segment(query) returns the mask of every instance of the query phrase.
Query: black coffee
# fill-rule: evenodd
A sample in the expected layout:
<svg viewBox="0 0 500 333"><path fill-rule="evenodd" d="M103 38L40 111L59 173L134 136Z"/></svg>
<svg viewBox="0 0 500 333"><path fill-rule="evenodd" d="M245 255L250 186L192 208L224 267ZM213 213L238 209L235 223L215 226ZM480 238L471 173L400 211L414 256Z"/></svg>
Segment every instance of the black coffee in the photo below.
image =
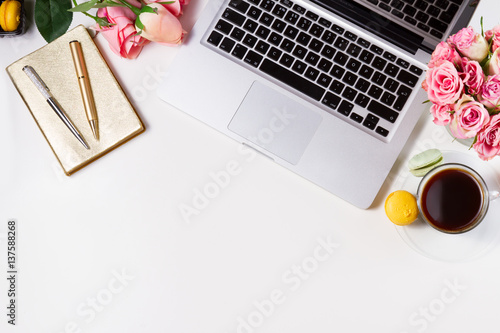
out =
<svg viewBox="0 0 500 333"><path fill-rule="evenodd" d="M448 169L437 173L430 178L422 192L421 206L422 212L429 221L435 227L444 231L457 232L466 229L475 222L481 211L483 198L481 187L475 178L467 172L459 169Z"/></svg>

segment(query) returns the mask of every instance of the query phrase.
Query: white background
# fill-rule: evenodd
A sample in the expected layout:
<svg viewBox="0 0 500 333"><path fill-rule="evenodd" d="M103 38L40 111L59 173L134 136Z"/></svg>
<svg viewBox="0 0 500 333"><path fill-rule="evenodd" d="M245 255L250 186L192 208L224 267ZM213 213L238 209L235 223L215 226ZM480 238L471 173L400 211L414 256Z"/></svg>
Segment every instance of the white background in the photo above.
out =
<svg viewBox="0 0 500 333"><path fill-rule="evenodd" d="M161 78L154 73L166 71L178 49L149 44L136 61L121 59L110 51L105 40L99 35L96 42L146 125L146 132L70 177L64 176L49 147L5 72L0 73L0 332L173 332L177 333L356 332L410 333L419 332L498 332L500 324L500 247L496 246L479 258L468 262L448 263L422 256L407 245L384 214L383 203L388 193L400 188L407 174L406 163L413 154L431 147L474 153L451 139L444 129L433 124L429 115L424 114L371 208L366 210L357 209L263 157L239 153L237 143L159 100L153 91ZM16 327L7 324L6 226L9 219L16 219L18 226L18 283ZM3 68L45 44L31 21L28 32L22 37L0 40L0 64ZM180 212L181 205L193 206L196 192L214 181L210 175L226 169L229 164L237 170L223 189L187 220ZM477 29L482 14L487 30L500 22L500 6L494 0L483 0L472 24ZM189 31L203 4L193 0L182 18ZM93 22L77 13L72 26L82 23L89 27ZM500 174L500 158L487 163ZM321 244L334 243L335 247L324 249ZM32 12L33 2L28 2L28 11Z"/></svg>

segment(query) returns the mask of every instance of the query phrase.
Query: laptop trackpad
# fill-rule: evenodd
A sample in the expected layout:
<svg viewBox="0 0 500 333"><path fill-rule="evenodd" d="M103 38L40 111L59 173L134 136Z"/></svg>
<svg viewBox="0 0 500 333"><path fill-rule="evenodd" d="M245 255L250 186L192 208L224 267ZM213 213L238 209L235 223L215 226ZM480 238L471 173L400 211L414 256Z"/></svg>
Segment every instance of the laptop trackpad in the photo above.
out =
<svg viewBox="0 0 500 333"><path fill-rule="evenodd" d="M249 90L242 103L233 117L227 128L232 131L268 151L292 164L297 164L322 120L321 116L312 110L271 88L259 82L255 81Z"/></svg>

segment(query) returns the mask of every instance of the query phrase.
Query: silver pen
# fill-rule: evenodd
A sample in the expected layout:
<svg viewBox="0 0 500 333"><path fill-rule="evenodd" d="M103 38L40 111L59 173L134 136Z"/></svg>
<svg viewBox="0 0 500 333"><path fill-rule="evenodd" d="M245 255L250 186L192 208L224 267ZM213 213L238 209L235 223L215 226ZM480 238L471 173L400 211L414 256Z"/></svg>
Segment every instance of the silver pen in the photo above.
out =
<svg viewBox="0 0 500 333"><path fill-rule="evenodd" d="M27 65L22 69L34 84L46 100L47 102L63 122L73 134L82 144L86 149L90 149L86 142L73 124L64 112L61 107L52 95L48 87L36 72L31 66Z"/></svg>

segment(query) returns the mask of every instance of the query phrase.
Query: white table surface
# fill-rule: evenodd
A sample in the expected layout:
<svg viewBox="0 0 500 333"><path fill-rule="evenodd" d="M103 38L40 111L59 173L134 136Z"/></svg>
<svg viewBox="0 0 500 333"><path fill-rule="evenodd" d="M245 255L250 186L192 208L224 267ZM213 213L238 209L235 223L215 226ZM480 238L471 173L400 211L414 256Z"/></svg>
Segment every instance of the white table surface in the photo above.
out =
<svg viewBox="0 0 500 333"><path fill-rule="evenodd" d="M411 155L430 147L474 153L451 139L444 128L433 125L429 115L424 114L371 208L361 211L265 158L240 154L237 143L159 100L153 91L161 78L155 74L168 68L178 49L157 45L146 46L137 61L121 59L110 51L101 35L96 42L146 125L146 132L70 177L64 176L55 158L5 72L0 73L0 320L0 332L174 332L178 333L357 332L405 333L424 332L499 332L500 301L500 238L490 251L472 261L452 263L426 258L408 246L384 215L383 203L388 193L400 188L406 174L406 163ZM7 324L6 235L8 219L16 219L18 227L18 262L16 327ZM23 37L0 40L0 64L2 68L44 45L44 41L32 23ZM211 176L229 167L236 170L225 187L187 220L179 211L183 205L192 206L197 192L212 182ZM483 0L472 22L477 29L482 14L486 29L500 23L500 5L495 0ZM182 18L189 30L204 2L192 1ZM72 25L93 23L81 14L76 14ZM500 176L500 157L488 163ZM33 0L27 7L32 12Z"/></svg>

